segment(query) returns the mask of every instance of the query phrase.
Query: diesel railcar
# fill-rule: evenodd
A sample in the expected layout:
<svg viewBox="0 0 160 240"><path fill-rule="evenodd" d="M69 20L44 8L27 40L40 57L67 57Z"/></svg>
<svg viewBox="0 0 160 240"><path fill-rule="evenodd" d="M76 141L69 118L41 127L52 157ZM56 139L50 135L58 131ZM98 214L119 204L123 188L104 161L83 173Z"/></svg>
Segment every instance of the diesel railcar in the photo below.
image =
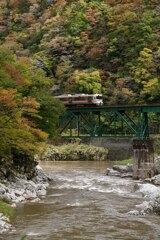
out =
<svg viewBox="0 0 160 240"><path fill-rule="evenodd" d="M102 94L65 94L57 96L54 97L60 100L64 103L65 106L69 106L78 105L80 106L85 105L96 105L98 106L103 105L103 99Z"/></svg>

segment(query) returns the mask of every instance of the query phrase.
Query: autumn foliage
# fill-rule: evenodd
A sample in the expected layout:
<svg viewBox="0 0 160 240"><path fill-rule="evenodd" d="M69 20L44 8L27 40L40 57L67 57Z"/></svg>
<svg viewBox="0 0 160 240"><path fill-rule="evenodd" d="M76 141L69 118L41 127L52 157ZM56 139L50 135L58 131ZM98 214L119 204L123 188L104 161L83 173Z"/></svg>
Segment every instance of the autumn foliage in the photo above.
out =
<svg viewBox="0 0 160 240"><path fill-rule="evenodd" d="M26 172L29 165L32 169L32 165L35 166L34 155L43 151L48 137L52 138L55 134L55 126L60 114L58 111L58 104L60 110L61 105L54 100L49 90L51 85L50 80L46 78L42 71L34 69L29 60L25 63L24 59L19 59L10 51L4 48L0 48L0 62L1 66L0 73L0 140L1 144L0 151L0 164L12 164L17 170ZM54 107L52 114L44 114L44 106L49 109L51 105ZM45 123L47 120L53 122L48 130ZM49 103L43 99L50 99L50 103ZM56 111L57 116L53 117ZM43 121L43 131L41 127ZM38 75L41 71L41 76ZM32 68L32 74L30 71Z"/></svg>

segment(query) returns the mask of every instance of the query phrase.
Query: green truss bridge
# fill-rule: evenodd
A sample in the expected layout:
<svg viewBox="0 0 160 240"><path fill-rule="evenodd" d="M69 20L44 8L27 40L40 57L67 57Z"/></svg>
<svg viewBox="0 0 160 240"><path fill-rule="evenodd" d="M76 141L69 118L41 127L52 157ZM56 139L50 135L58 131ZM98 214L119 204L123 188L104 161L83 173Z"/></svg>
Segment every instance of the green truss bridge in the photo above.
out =
<svg viewBox="0 0 160 240"><path fill-rule="evenodd" d="M63 137L70 138L91 138L95 137L114 138L126 138L147 139L149 138L150 130L150 115L154 119L157 126L159 127L160 111L160 104L151 104L149 105L133 105L111 106L95 106L91 105L85 106L72 106L67 108L66 114L60 121L58 129L59 134ZM155 125L152 123L152 127Z"/></svg>

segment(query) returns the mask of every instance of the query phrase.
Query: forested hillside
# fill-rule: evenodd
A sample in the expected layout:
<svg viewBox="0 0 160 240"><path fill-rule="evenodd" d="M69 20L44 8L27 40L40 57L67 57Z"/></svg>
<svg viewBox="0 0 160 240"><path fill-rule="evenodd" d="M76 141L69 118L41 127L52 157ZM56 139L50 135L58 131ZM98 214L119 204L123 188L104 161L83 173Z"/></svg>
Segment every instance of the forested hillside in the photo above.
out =
<svg viewBox="0 0 160 240"><path fill-rule="evenodd" d="M1 0L0 7L0 16L1 24L0 28L1 44L6 47L12 50L19 58L32 59L32 65L44 70L47 76L51 77L54 87L55 94L60 93L75 93L79 92L88 93L103 93L108 104L120 103L155 102L160 102L160 29L160 6L158 0L106 0L102 1L92 0L67 1L63 0Z"/></svg>
<svg viewBox="0 0 160 240"><path fill-rule="evenodd" d="M106 0L102 1L92 0L22 0L0 0L0 7L0 112L1 116L0 123L0 139L1 145L0 158L7 157L13 159L22 159L28 156L32 156L42 147L41 143L45 142L47 137L54 138L56 134L55 125L63 109L59 102L53 99L52 95L64 93L102 93L105 97L106 104L156 103L160 103L160 9L159 0Z"/></svg>

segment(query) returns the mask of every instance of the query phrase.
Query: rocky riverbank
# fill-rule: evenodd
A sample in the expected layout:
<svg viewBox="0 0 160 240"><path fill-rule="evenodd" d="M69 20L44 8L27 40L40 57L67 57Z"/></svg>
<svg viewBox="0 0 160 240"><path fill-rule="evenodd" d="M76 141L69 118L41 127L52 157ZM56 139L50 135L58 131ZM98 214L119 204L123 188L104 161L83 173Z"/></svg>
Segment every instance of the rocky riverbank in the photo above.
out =
<svg viewBox="0 0 160 240"><path fill-rule="evenodd" d="M108 149L101 147L96 147L91 145L81 144L72 143L74 144L69 143L71 144L60 145L62 146L57 146L49 145L49 146L46 151L41 157L41 160L50 161L65 161L67 160L72 161L81 160L79 161L92 160L92 161L99 160L97 161L101 160L102 161L107 160L108 153Z"/></svg>
<svg viewBox="0 0 160 240"><path fill-rule="evenodd" d="M21 174L12 169L3 166L0 170L0 200L9 203L13 208L17 206L17 204L28 201L38 201L47 194L47 188L51 180L42 170L39 166L34 167L32 166L27 166L28 168L27 174L23 173ZM107 158L108 150L104 148L100 147L90 146L83 144L75 143L73 144L69 144L58 146L49 145L45 153L41 156L41 160L61 161L66 160L73 160L71 161L80 160L106 160ZM7 231L14 231L15 229L11 226L9 222L9 218L4 215L5 214L0 214L0 234ZM37 165L37 162L33 162L33 164ZM37 156L38 161L40 156Z"/></svg>
<svg viewBox="0 0 160 240"><path fill-rule="evenodd" d="M144 202L143 200L142 204L136 205L136 209L133 210L128 212L128 214L133 215L140 215L149 214L153 214L153 213L160 216L160 183L159 185L155 185L148 183L137 182L136 184L135 182L135 192L139 192L137 193L140 194L144 197Z"/></svg>
<svg viewBox="0 0 160 240"><path fill-rule="evenodd" d="M27 177L24 175L19 177L15 176L13 179L8 181L7 179L1 179L0 188L0 199L8 203L14 208L20 203L28 201L39 201L40 199L41 198L45 196L47 192L47 188L49 184L49 181L51 181L51 178L47 176L39 166L37 166L35 171L35 175L31 180L27 180ZM0 234L7 231L15 231L15 229L11 226L9 222L9 218L0 213Z"/></svg>
<svg viewBox="0 0 160 240"><path fill-rule="evenodd" d="M130 215L141 215L149 213L154 213L158 215L160 215L160 157L155 158L155 166L157 175L151 178L148 178L142 181L135 181L135 192L139 192L138 193L143 195L145 200L142 204L135 206L138 208L134 210L129 212ZM123 178L126 177L132 177L133 172L132 165L133 167L132 163L127 165L116 165L111 168L106 169L106 174L109 176L114 176Z"/></svg>

